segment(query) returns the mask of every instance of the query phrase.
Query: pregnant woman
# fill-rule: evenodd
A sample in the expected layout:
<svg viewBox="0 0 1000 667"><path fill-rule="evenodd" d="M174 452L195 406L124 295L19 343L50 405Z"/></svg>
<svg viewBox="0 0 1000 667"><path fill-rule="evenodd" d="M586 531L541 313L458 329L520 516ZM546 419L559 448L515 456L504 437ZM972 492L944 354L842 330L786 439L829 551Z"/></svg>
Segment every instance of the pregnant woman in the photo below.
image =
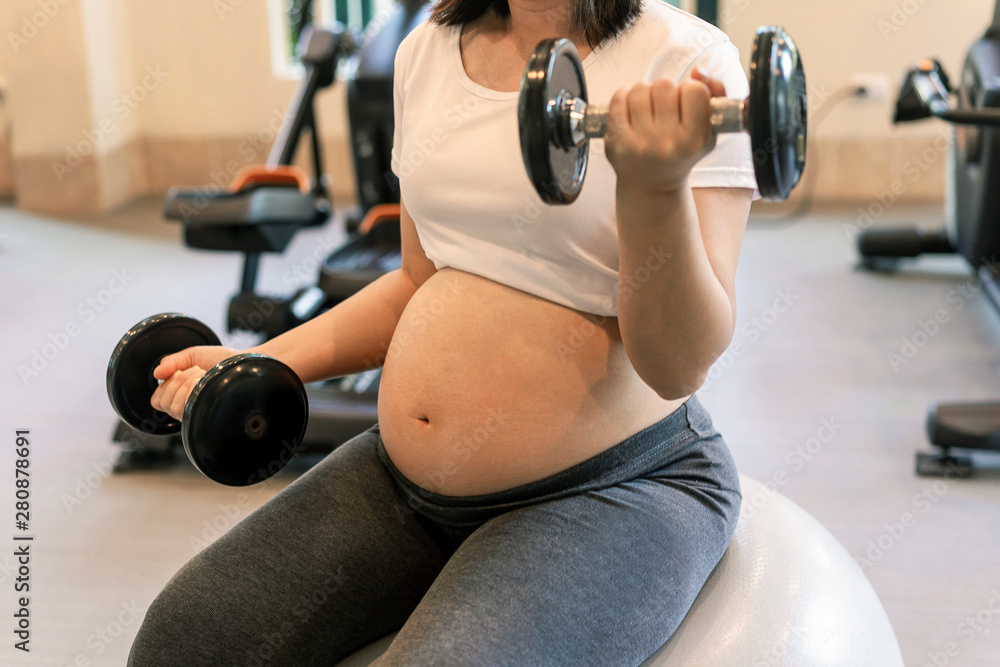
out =
<svg viewBox="0 0 1000 667"><path fill-rule="evenodd" d="M252 350L281 359L307 383L383 365L377 426L343 445L187 563L152 603L132 648L131 665L330 665L383 635L399 631L380 664L433 665L637 665L673 634L730 541L740 505L739 479L726 445L694 393L731 340L735 321L734 276L755 182L749 140L745 135L715 136L708 117L711 96L745 97L749 89L735 48L716 28L657 0L441 0L429 21L409 34L396 53L393 170L401 180L402 268L387 274L323 315ZM573 205L549 208L539 200L524 170L517 138L517 92L529 55L539 40L568 37L580 51L592 100L611 100L608 137L593 141L586 185ZM187 395L205 370L237 350L198 346L162 360L153 406L180 418Z"/></svg>

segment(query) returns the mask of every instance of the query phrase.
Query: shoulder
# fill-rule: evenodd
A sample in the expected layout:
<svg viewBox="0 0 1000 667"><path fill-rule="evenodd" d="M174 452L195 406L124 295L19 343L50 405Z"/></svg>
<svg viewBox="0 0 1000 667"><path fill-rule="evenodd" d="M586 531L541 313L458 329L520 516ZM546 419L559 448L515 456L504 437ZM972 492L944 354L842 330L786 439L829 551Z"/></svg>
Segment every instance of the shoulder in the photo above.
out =
<svg viewBox="0 0 1000 667"><path fill-rule="evenodd" d="M404 73L413 66L416 62L430 58L439 58L446 55L449 43L453 36L455 28L448 26L442 26L426 20L413 28L405 38L400 42L395 55L395 71Z"/></svg>
<svg viewBox="0 0 1000 667"><path fill-rule="evenodd" d="M694 56L705 48L717 43L729 41L727 35L717 27L695 16L659 0L644 0L642 11L634 24L622 37L638 46L656 48L668 45L673 49Z"/></svg>
<svg viewBox="0 0 1000 667"><path fill-rule="evenodd" d="M645 0L640 14L632 25L608 46L610 56L647 64L648 68L647 78L668 77L681 77L693 63L709 53L720 53L738 65L739 53L723 31L709 23L660 0Z"/></svg>

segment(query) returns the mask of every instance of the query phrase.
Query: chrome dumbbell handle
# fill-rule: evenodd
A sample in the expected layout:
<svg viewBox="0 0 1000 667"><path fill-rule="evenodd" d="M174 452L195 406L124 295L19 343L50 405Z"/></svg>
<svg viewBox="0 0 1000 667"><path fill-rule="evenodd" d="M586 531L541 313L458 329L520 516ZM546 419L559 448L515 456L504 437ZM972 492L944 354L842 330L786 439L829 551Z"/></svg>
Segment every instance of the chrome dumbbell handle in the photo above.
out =
<svg viewBox="0 0 1000 667"><path fill-rule="evenodd" d="M603 138L607 131L608 107L604 105L588 104L577 99L569 103L570 132L574 139L580 138L576 145L589 138ZM722 98L714 98L710 101L711 111L711 124L718 133L742 132L747 127L747 101Z"/></svg>

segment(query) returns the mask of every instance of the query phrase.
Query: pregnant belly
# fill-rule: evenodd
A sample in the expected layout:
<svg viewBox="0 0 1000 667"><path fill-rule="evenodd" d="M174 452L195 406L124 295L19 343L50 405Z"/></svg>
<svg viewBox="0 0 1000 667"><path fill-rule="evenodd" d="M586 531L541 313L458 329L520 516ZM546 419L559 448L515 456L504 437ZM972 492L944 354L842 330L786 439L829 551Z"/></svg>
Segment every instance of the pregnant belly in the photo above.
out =
<svg viewBox="0 0 1000 667"><path fill-rule="evenodd" d="M638 378L622 347L616 319L586 315L480 277L452 269L442 269L424 283L409 302L394 333L381 379L378 409L381 433L387 453L397 468L410 480L435 494L463 496L496 492L541 479L581 462L672 413L683 401L664 401Z"/></svg>

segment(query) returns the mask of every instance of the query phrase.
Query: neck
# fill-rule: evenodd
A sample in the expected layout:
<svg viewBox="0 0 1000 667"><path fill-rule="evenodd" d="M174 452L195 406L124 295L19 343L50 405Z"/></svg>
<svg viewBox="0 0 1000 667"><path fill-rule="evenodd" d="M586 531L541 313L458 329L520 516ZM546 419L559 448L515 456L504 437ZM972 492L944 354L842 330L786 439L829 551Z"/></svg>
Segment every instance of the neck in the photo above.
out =
<svg viewBox="0 0 1000 667"><path fill-rule="evenodd" d="M519 51L529 54L542 39L568 37L579 46L586 46L586 37L572 26L572 0L508 0L510 15L504 26L505 33L518 47Z"/></svg>

